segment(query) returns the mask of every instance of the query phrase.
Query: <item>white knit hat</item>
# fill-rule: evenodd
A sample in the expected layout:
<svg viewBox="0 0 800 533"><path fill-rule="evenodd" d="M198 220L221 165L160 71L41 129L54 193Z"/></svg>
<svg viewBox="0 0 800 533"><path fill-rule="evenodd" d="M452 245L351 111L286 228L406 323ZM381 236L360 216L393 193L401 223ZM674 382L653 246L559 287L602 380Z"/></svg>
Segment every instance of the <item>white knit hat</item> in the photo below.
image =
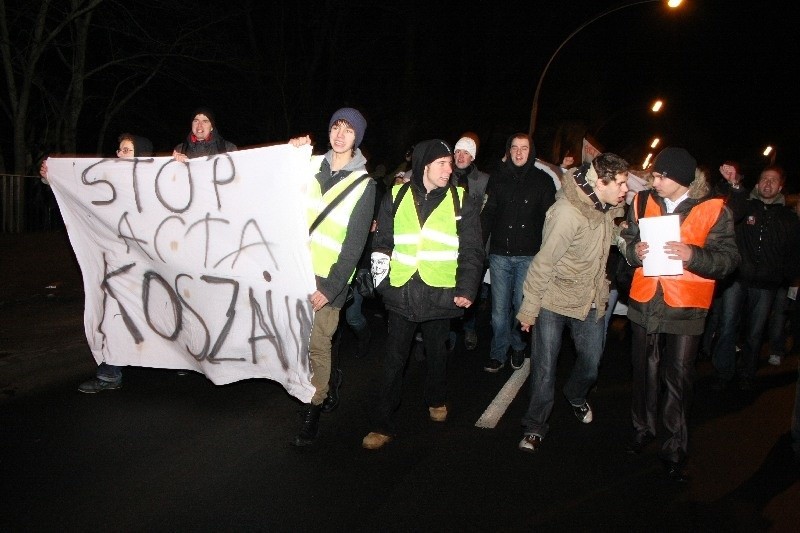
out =
<svg viewBox="0 0 800 533"><path fill-rule="evenodd" d="M470 154L474 160L476 157L477 151L477 147L475 141L468 137L461 137L456 144L454 150L463 150Z"/></svg>

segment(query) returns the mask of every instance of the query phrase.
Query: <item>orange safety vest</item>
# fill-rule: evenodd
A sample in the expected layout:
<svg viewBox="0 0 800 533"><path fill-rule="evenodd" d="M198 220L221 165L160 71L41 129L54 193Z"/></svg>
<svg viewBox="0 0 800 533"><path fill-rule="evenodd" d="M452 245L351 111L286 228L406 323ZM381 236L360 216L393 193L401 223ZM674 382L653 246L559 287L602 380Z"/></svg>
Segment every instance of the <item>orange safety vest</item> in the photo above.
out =
<svg viewBox="0 0 800 533"><path fill-rule="evenodd" d="M655 294L657 285L661 285L666 304L674 308L698 308L709 309L713 299L715 281L697 275L686 270L681 275L665 276L644 276L642 267L635 269L629 297L640 303L648 302ZM680 228L681 242L698 246L703 245L712 227L717 221L724 206L723 199L712 199L700 203L693 208L684 220ZM652 197L648 197L644 217L661 216L660 206ZM635 199L633 203L635 210L637 203ZM635 211L637 221L640 215Z"/></svg>

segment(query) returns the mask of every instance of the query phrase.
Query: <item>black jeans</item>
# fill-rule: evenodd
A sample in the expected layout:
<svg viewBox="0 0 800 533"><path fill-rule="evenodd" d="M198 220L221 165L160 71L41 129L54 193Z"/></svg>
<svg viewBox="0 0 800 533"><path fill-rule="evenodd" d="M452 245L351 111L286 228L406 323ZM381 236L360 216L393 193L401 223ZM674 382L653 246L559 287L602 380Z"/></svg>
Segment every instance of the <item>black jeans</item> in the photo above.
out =
<svg viewBox="0 0 800 533"><path fill-rule="evenodd" d="M647 434L656 436L657 412L659 401L659 389L664 386L661 415L663 425L668 433L659 455L664 460L675 462L683 461L688 452L688 437L687 414L692 395L695 376L695 360L701 339L701 335L650 334L640 325L632 323L632 365L633 369L632 392L632 418L635 434L634 438L640 440Z"/></svg>
<svg viewBox="0 0 800 533"><path fill-rule="evenodd" d="M401 403L403 376L417 326L421 328L426 356L427 370L425 389L425 402L430 407L438 407L444 405L446 398L446 362L447 354L445 345L449 332L450 319L441 319L422 322L413 322L390 310L388 316L388 334L381 381L380 397L374 423L375 431L388 435L396 435L396 429L393 416Z"/></svg>

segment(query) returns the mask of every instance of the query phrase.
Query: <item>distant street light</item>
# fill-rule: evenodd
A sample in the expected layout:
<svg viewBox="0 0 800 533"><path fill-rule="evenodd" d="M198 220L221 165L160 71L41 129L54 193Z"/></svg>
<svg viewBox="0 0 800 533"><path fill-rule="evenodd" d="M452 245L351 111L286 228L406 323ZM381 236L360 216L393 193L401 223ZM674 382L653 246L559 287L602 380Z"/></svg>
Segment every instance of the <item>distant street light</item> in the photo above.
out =
<svg viewBox="0 0 800 533"><path fill-rule="evenodd" d="M773 146L769 145L770 146L767 146L763 152L763 155L770 158L770 164L774 165L775 164L776 156L776 151Z"/></svg>
<svg viewBox="0 0 800 533"><path fill-rule="evenodd" d="M562 48L577 34L582 30L596 21L605 16L625 8L647 3L660 2L664 0L636 0L604 11L582 24L575 30L558 46L547 62L539 78L534 95L531 111L529 130L530 137L533 137L535 130L538 112L538 102L544 78L551 64ZM668 0L667 4L669 8L673 9L679 6L683 0Z"/></svg>
<svg viewBox="0 0 800 533"><path fill-rule="evenodd" d="M661 100L656 100L653 105L651 109L654 113L658 113L661 109L663 105L663 101Z"/></svg>
<svg viewBox="0 0 800 533"><path fill-rule="evenodd" d="M654 138L650 145L651 148L655 149L658 145L660 142L660 138L656 138L658 137Z"/></svg>

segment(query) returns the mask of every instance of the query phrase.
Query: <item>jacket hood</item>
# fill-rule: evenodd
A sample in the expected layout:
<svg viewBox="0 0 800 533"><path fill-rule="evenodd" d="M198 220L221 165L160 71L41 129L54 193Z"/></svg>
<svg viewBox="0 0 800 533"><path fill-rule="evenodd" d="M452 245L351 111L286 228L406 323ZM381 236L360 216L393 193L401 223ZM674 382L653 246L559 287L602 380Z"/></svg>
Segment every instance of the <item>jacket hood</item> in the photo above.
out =
<svg viewBox="0 0 800 533"><path fill-rule="evenodd" d="M579 166L571 169L561 179L562 186L556 194L556 201L563 197L579 211L586 218L593 229L603 223L607 214L613 218L624 216L624 209L623 205L612 207L605 213L595 208L594 203L578 186L575 180L575 173L579 170Z"/></svg>
<svg viewBox="0 0 800 533"><path fill-rule="evenodd" d="M352 171L364 169L367 161L365 157L359 148L357 148L352 158L341 170L344 171ZM329 150L325 155L325 158L330 168L332 163L332 157L333 151Z"/></svg>
<svg viewBox="0 0 800 533"><path fill-rule="evenodd" d="M710 187L706 175L700 168L697 168L695 172L695 177L689 187L689 198L698 199L704 198L710 194Z"/></svg>
<svg viewBox="0 0 800 533"><path fill-rule="evenodd" d="M752 199L756 199L766 204L782 205L786 205L785 195L781 192L777 195L772 202L766 202L761 196L758 191L757 186L752 189L749 198Z"/></svg>
<svg viewBox="0 0 800 533"><path fill-rule="evenodd" d="M424 189L423 178L425 166L439 158L448 156L452 157L452 151L449 146L445 141L438 139L432 139L416 144L412 155L412 176L411 181L416 185Z"/></svg>

